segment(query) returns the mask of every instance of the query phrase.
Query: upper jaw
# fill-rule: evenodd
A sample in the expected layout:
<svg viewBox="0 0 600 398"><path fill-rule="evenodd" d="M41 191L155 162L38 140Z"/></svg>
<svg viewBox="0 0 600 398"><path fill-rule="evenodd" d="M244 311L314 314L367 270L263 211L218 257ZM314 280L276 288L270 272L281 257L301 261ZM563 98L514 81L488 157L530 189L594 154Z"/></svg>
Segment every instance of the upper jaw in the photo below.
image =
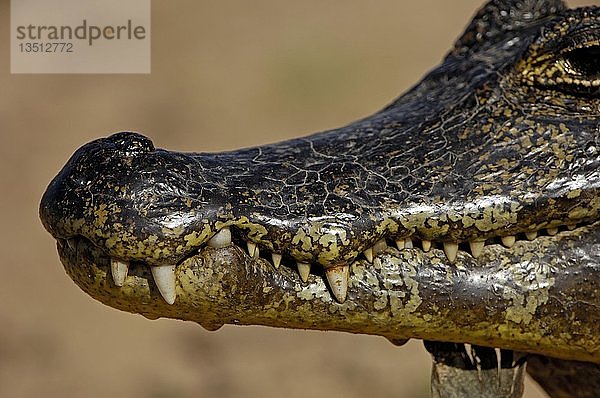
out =
<svg viewBox="0 0 600 398"><path fill-rule="evenodd" d="M331 262L348 261L380 239L415 238L445 242L478 240L576 224L596 220L600 206L600 156L595 146L595 120L573 125L573 129L540 125L537 129L548 129L542 134L522 128L490 139L486 145L480 145L479 138L470 136L480 125L462 133L468 138L456 140L455 146L464 145L466 153L430 160L430 147L421 143L406 155L391 148L356 148L332 160L340 144L351 139L359 141L360 122L336 131L274 145L221 154L186 154L155 149L149 138L133 133L120 133L91 142L78 150L47 188L40 205L40 216L46 229L58 239L82 235L116 255L152 262L177 262L224 227L235 226L243 239L292 256L299 260L317 261L326 266ZM339 256L319 257L327 248L317 242L329 236L338 240ZM162 248L153 258L147 254L136 257L140 247L153 242ZM406 139L401 130L385 135L383 130L377 138L384 141ZM377 151L384 160L370 160L368 154L359 157L362 150ZM517 138L527 134L538 142L525 145ZM309 242L297 235L303 232L313 241ZM469 145L478 146L478 153L472 154ZM425 168L418 164L424 161L430 162Z"/></svg>
<svg viewBox="0 0 600 398"><path fill-rule="evenodd" d="M417 248L425 253L439 247L446 256L444 262L448 267L458 258L460 249L474 258L481 257L486 244L500 243L510 249L517 240L529 241L540 235L552 236L596 220L600 201L596 193L600 180L593 160L579 171L572 166L568 178L550 180L539 192L521 192L497 185L481 193L473 189L461 199L437 195L428 198L420 190L411 195L422 200L395 201L391 191L383 201L378 198L370 203L359 191L346 193L353 198L341 208L341 191L337 202L322 200L324 193L308 186L310 196L321 204L299 206L301 195L284 197L290 202L287 219L277 214L283 210L270 207L260 192L266 191L262 178L268 175L256 164L257 152L265 153L270 149L245 150L235 154L185 154L156 150L150 140L138 134L121 133L92 142L81 148L52 182L42 200L40 214L45 226L55 237L71 243L80 237L100 248L111 261L114 282L121 286L132 261L149 264L166 302L175 302L175 266L208 246L220 248L235 242L247 249L249 258L267 257L276 268L282 262L292 261L302 281L306 281L312 269L323 269L335 298L340 302L346 301L351 264L363 258L370 262L391 245L403 250ZM239 160L229 169L235 175L218 182L225 165L218 162L224 158ZM314 211L302 217L296 216L298 208ZM269 150L275 152L292 145L284 143ZM268 192L282 200L283 194L274 189ZM256 170L249 169L250 162L254 162ZM439 174L434 178L443 179L447 175ZM372 187L369 194L378 192ZM337 181L334 175L331 184Z"/></svg>

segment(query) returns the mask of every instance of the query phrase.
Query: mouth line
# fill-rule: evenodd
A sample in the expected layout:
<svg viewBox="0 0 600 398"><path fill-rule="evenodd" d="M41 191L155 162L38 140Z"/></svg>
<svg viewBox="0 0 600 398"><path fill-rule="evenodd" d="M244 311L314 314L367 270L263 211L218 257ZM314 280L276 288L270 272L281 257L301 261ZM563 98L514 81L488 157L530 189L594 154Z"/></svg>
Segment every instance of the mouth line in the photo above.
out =
<svg viewBox="0 0 600 398"><path fill-rule="evenodd" d="M210 330L216 330L224 324L256 325L303 329L330 330L377 335L396 340L413 338L475 344L544 354L560 358L600 362L595 302L598 283L597 272L600 254L597 241L600 234L600 222L578 225L574 231L562 226L556 235L541 234L530 242L521 234L511 248L504 247L499 240L490 240L477 260L467 251L459 250L455 262L450 264L441 246L435 244L425 253L420 242L414 241L413 248L399 249L390 245L374 257L371 264L362 256L348 267L347 299L341 303L324 267L316 265L311 268L306 283L300 279L293 259L283 257L278 268L274 266L270 253L264 250L255 257L251 257L234 231L231 244L216 248L206 244L173 267L173 288L172 305L168 301L150 266L140 261L129 261L127 274L118 287L111 269L115 261L106 252L83 237L58 240L57 249L67 274L90 296L112 307L154 319L165 317L193 321Z"/></svg>
<svg viewBox="0 0 600 398"><path fill-rule="evenodd" d="M332 298L342 305L347 298L351 264L341 264L337 266L324 267L317 263L299 261L291 256L275 252L247 239L243 233L234 226L229 226L221 229L208 240L190 252L176 264L150 265L146 261L117 258L112 256L84 236L78 235L67 239L57 238L60 249L77 253L82 244L87 248L86 253L97 253L94 259L89 259L92 263L109 267L114 286L122 287L134 267L144 267L149 270L157 290L167 304L173 305L176 299L176 270L183 263L193 259L209 248L216 250L233 246L250 261L262 261L275 272L281 271L282 267L291 271L304 284L311 283L311 277L325 280ZM364 261L372 266L379 256L385 254L406 258L417 253L421 256L429 256L431 261L438 261L457 268L461 268L461 257L466 256L476 260L482 257L486 250L510 250L516 245L527 245L531 242L543 239L558 239L578 234L580 229L587 228L596 221L556 226L509 235L455 242L433 241L414 237L398 238L381 238L357 257L354 261Z"/></svg>

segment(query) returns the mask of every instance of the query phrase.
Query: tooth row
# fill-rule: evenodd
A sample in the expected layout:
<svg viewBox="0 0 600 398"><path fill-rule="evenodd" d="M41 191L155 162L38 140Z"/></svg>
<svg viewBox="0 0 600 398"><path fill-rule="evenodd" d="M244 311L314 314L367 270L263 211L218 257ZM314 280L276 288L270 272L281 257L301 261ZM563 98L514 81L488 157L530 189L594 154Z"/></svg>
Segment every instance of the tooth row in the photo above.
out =
<svg viewBox="0 0 600 398"><path fill-rule="evenodd" d="M168 304L173 304L176 298L175 265L167 265L150 267L155 283L161 295ZM325 273L329 286L336 300L341 303L345 301L348 287L349 265L339 265L332 267L326 268ZM130 266L128 262L112 258L110 263L112 277L116 286L123 287ZM232 238L230 228L223 228L207 242L208 247L223 248L232 244ZM374 257L386 251L388 247L386 240L382 239L363 252L368 262L372 263ZM454 262L457 257L459 247L458 242L443 242L443 251L450 262ZM305 262L297 262L297 268L300 278L304 283L308 282L311 269L311 263ZM486 244L484 240L469 241L471 255L477 259L482 253ZM399 250L410 249L414 248L412 238L405 238L395 240L396 245ZM260 254L258 246L252 242L247 242L248 254L254 258L258 258ZM500 238L503 245L510 249L515 243L516 235L508 235ZM272 263L275 268L279 268L282 260L282 254L272 253ZM428 240L421 241L423 251L428 252L432 246L432 241ZM529 240L535 239L538 235L538 231L525 232L525 237ZM553 236L559 232L558 228L554 227L545 229L548 235ZM74 250L76 244L73 238L66 241L70 248ZM570 231L576 228L576 224L571 224L566 226Z"/></svg>
<svg viewBox="0 0 600 398"><path fill-rule="evenodd" d="M165 265L163 266L151 266L150 269L154 279L156 286L164 300L169 304L174 304L176 297L176 290L175 265ZM121 260L111 259L110 265L113 280L116 286L121 287L124 285L129 269L129 263ZM210 239L207 243L208 247L221 248L226 247L232 244L231 231L227 228L223 228ZM258 256L258 248L256 248L255 255Z"/></svg>
<svg viewBox="0 0 600 398"><path fill-rule="evenodd" d="M325 273L327 281L333 295L338 302L342 303L346 300L348 287L349 273L349 265L339 265L325 269ZM296 265L299 276L303 283L307 283L311 272L312 264L309 262L297 262ZM386 240L381 240L374 245L366 255L374 256L387 248ZM253 258L259 258L259 248L254 242L247 242L248 255ZM277 269L281 266L282 255L277 253L272 253L272 264Z"/></svg>
<svg viewBox="0 0 600 398"><path fill-rule="evenodd" d="M374 257L386 250L388 246L385 238L378 241L371 247L362 252L369 263L373 262ZM444 242L444 251L450 261L454 261L457 255L458 249L458 242ZM395 242L398 250L411 249L415 247L411 238L396 239ZM429 252L432 246L432 241L428 240L421 240L423 252ZM482 249L483 245L481 245Z"/></svg>
<svg viewBox="0 0 600 398"><path fill-rule="evenodd" d="M169 304L173 304L176 298L175 269L175 265L167 265L163 266L151 266L150 269L157 287L164 300ZM127 262L115 259L111 259L110 264L112 277L116 286L121 287L123 286L129 270L129 263Z"/></svg>
<svg viewBox="0 0 600 398"><path fill-rule="evenodd" d="M369 263L373 262L374 257L383 252L387 247L386 239L381 239L371 247L363 251L364 256ZM450 262L454 262L457 257L459 248L458 242L443 242L443 251ZM482 253L485 246L485 240L468 241L471 253L474 258L478 258ZM398 250L410 249L414 247L413 242L410 238L395 239ZM510 248L516 243L516 235L509 235L500 237L501 242L505 247ZM432 241L423 239L421 242L423 251L430 252L432 245ZM527 240L533 240L537 238L539 233L538 231L531 231L523 233ZM552 236L556 235L559 231L558 227L546 228L547 235ZM570 224L566 226L568 230L573 230L578 226L575 224Z"/></svg>

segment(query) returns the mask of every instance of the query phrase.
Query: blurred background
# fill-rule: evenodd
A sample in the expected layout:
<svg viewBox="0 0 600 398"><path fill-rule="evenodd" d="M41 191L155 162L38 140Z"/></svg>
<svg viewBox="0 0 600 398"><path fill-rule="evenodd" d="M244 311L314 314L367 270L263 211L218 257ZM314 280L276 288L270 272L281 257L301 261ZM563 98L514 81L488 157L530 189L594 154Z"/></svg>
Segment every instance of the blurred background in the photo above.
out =
<svg viewBox="0 0 600 398"><path fill-rule="evenodd" d="M103 306L81 292L62 270L52 237L43 230L38 218L38 204L45 187L77 147L90 140L121 130L137 130L149 136L158 147L188 151L220 151L282 140L342 125L378 110L413 84L440 61L482 2L478 0L363 1L321 0L288 1L274 0L233 0L211 1L174 0L152 2L152 73L148 75L11 75L9 69L9 29L1 29L0 93L0 169L1 203L0 258L3 276L0 280L0 397L281 397L429 397L429 357L418 340L398 349L382 338L346 334L227 326L216 332L207 332L196 324L171 320L152 321ZM0 0L0 13L4 27L9 26L9 0ZM544 396L529 382L526 397ZM571 6L600 4L596 1L572 1Z"/></svg>

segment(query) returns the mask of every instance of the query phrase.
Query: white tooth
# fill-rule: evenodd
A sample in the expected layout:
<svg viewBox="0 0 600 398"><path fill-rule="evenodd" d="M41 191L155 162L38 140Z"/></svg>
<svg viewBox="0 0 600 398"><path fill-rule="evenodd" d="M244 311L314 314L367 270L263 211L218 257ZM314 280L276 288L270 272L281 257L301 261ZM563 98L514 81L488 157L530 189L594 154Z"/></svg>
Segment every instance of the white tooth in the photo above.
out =
<svg viewBox="0 0 600 398"><path fill-rule="evenodd" d="M485 241L470 241L469 243L472 256L475 258L477 258L481 255L485 245Z"/></svg>
<svg viewBox="0 0 600 398"><path fill-rule="evenodd" d="M67 238L67 243L71 250L75 250L76 248L76 242L74 238L69 238L68 240Z"/></svg>
<svg viewBox="0 0 600 398"><path fill-rule="evenodd" d="M371 247L363 252L368 262L371 263L373 262L373 250Z"/></svg>
<svg viewBox="0 0 600 398"><path fill-rule="evenodd" d="M247 244L248 252L250 257L258 257L259 252L256 244L252 242L248 242Z"/></svg>
<svg viewBox="0 0 600 398"><path fill-rule="evenodd" d="M530 232L526 232L525 235L528 240L533 240L538 236L538 232L536 231L532 231Z"/></svg>
<svg viewBox="0 0 600 398"><path fill-rule="evenodd" d="M413 243L411 239L412 238L407 238L405 241L405 249L412 249L413 247Z"/></svg>
<svg viewBox="0 0 600 398"><path fill-rule="evenodd" d="M276 269L279 268L282 259L282 255L280 254L272 253L272 260L273 264Z"/></svg>
<svg viewBox="0 0 600 398"><path fill-rule="evenodd" d="M501 237L501 240L504 246L508 247L506 248L511 248L514 244L516 239L514 235L509 235L511 236L505 236Z"/></svg>
<svg viewBox="0 0 600 398"><path fill-rule="evenodd" d="M444 251L447 257L450 262L454 262L457 256L458 248L458 243L456 242L444 242L443 247L444 245Z"/></svg>
<svg viewBox="0 0 600 398"><path fill-rule="evenodd" d="M557 234L558 232L558 228L547 228L547 231L548 235L553 236Z"/></svg>
<svg viewBox="0 0 600 398"><path fill-rule="evenodd" d="M429 240L422 240L422 245L424 253L425 252L429 252L431 248L432 242Z"/></svg>
<svg viewBox="0 0 600 398"><path fill-rule="evenodd" d="M568 224L567 227L568 229L572 231L572 230L576 229L577 225L575 224Z"/></svg>
<svg viewBox="0 0 600 398"><path fill-rule="evenodd" d="M165 266L151 266L150 268L156 285L158 289L165 301L169 304L173 304L176 298L175 281L175 265L167 265Z"/></svg>
<svg viewBox="0 0 600 398"><path fill-rule="evenodd" d="M343 265L326 269L326 276L328 283L335 298L339 303L343 303L346 299L348 286L349 270L349 265Z"/></svg>
<svg viewBox="0 0 600 398"><path fill-rule="evenodd" d="M207 243L210 247L219 248L225 247L231 245L232 240L231 237L231 233L229 228L223 228L210 239Z"/></svg>
<svg viewBox="0 0 600 398"><path fill-rule="evenodd" d="M396 245L398 249L399 250L403 250L405 247L405 240L403 239L399 239L395 241Z"/></svg>
<svg viewBox="0 0 600 398"><path fill-rule="evenodd" d="M111 271L114 282L116 286L121 287L123 286L126 277L127 277L129 265L128 262L125 262L111 258Z"/></svg>
<svg viewBox="0 0 600 398"><path fill-rule="evenodd" d="M310 273L311 265L310 263L302 263L298 262L297 265L298 270L301 280L306 283L308 279Z"/></svg>

